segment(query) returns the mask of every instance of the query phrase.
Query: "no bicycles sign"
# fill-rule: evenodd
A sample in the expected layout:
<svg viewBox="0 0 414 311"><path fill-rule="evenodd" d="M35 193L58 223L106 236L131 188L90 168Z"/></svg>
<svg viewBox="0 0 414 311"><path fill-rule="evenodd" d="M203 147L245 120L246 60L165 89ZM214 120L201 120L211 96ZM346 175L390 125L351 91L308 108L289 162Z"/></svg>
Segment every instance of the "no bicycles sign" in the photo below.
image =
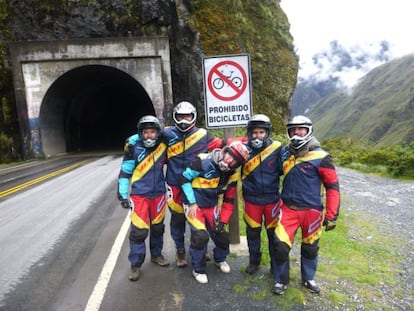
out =
<svg viewBox="0 0 414 311"><path fill-rule="evenodd" d="M241 126L246 125L251 115L250 66L249 55L229 55L223 56L206 57L203 60L204 87L206 110L206 124L208 128Z"/></svg>

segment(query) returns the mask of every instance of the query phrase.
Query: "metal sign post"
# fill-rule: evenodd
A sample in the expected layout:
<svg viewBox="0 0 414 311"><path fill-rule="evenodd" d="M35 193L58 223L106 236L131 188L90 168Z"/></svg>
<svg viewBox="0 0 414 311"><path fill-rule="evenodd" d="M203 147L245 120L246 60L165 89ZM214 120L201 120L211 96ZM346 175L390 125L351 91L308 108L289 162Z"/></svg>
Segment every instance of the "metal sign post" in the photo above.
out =
<svg viewBox="0 0 414 311"><path fill-rule="evenodd" d="M236 190L236 194L234 202L234 207L233 212L230 219L229 224L230 243L233 244L239 244L240 242L240 236L239 215L239 211L238 207L239 203L238 196L238 190ZM225 128L224 130L224 134L226 138L231 137L235 137L235 128Z"/></svg>

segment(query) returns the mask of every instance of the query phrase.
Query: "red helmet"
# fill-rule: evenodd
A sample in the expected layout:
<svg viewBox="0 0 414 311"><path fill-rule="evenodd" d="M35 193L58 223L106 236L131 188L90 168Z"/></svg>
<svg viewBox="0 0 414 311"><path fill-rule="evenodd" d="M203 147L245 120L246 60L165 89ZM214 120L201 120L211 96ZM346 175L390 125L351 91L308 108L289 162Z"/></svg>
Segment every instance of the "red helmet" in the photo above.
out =
<svg viewBox="0 0 414 311"><path fill-rule="evenodd" d="M238 141L235 141L230 144L225 146L223 149L223 153L227 152L230 153L237 162L237 163L236 167L233 167L233 169L238 167L238 166L242 165L248 160L249 156L249 152L246 146L242 143Z"/></svg>

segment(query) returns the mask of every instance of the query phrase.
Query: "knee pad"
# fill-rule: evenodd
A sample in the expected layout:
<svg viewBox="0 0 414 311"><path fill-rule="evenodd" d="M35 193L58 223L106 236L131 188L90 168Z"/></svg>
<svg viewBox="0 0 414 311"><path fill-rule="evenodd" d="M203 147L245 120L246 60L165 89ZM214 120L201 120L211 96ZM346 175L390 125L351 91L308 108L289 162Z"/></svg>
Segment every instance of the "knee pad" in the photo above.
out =
<svg viewBox="0 0 414 311"><path fill-rule="evenodd" d="M251 240L255 240L260 239L261 229L261 227L255 228L253 228L247 225L246 231L247 239Z"/></svg>
<svg viewBox="0 0 414 311"><path fill-rule="evenodd" d="M274 247L275 253L274 252L276 262L279 264L285 262L289 260L289 256L290 248L286 243L279 241L274 243Z"/></svg>
<svg viewBox="0 0 414 311"><path fill-rule="evenodd" d="M317 257L318 253L319 247L317 242L316 242L312 244L301 243L301 256L308 259L314 259Z"/></svg>
<svg viewBox="0 0 414 311"><path fill-rule="evenodd" d="M191 233L191 246L195 249L201 250L207 245L209 238L209 236L206 230L196 230Z"/></svg>
<svg viewBox="0 0 414 311"><path fill-rule="evenodd" d="M140 229L133 226L130 231L129 238L130 242L137 243L139 243L144 242L148 235L149 231L148 229Z"/></svg>
<svg viewBox="0 0 414 311"><path fill-rule="evenodd" d="M174 212L171 213L171 218L170 223L172 227L178 227L185 226L185 220L186 222L185 215L186 214L181 214Z"/></svg>
<svg viewBox="0 0 414 311"><path fill-rule="evenodd" d="M150 226L151 234L154 236L158 236L158 237L163 235L165 230L164 228L165 228L164 224L160 223L161 224L155 224Z"/></svg>
<svg viewBox="0 0 414 311"><path fill-rule="evenodd" d="M215 242L216 246L217 246L221 248L226 249L229 247L230 241L230 235L228 232L224 231L223 231L221 232L216 233Z"/></svg>

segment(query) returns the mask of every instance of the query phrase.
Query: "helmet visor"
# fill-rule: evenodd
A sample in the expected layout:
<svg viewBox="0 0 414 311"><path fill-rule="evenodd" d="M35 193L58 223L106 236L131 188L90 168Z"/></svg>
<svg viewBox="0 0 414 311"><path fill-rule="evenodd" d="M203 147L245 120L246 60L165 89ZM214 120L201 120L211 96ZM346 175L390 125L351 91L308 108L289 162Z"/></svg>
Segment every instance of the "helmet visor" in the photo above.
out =
<svg viewBox="0 0 414 311"><path fill-rule="evenodd" d="M299 138L303 138L307 137L310 133L310 127L305 125L301 125L297 126L292 126L288 127L287 131L288 137L290 140Z"/></svg>

